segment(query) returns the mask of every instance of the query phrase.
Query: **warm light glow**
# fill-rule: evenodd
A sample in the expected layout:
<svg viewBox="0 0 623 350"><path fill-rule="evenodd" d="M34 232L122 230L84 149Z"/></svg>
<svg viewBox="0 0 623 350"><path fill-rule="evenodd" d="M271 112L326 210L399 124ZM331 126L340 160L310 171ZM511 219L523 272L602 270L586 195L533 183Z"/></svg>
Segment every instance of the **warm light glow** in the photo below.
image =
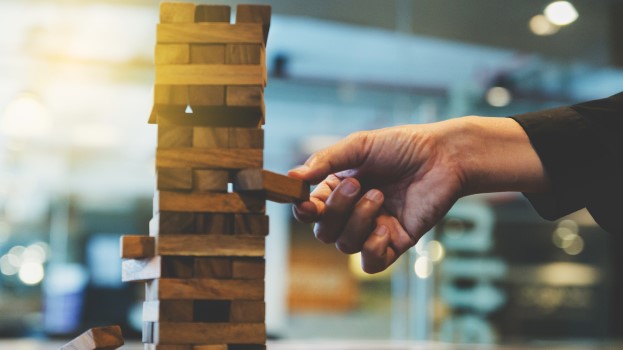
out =
<svg viewBox="0 0 623 350"><path fill-rule="evenodd" d="M433 240L429 242L428 242L426 246L426 249L428 258L434 262L437 262L443 259L445 255L445 251L443 246L439 241Z"/></svg>
<svg viewBox="0 0 623 350"><path fill-rule="evenodd" d="M510 104L512 99L510 91L506 88L497 86L489 89L486 94L486 100L489 105L496 107L504 107Z"/></svg>
<svg viewBox="0 0 623 350"><path fill-rule="evenodd" d="M18 272L19 269L10 261L10 256L8 255L3 255L0 259L0 272L5 275L9 276L14 275Z"/></svg>
<svg viewBox="0 0 623 350"><path fill-rule="evenodd" d="M5 111L0 122L0 130L7 135L19 138L37 137L45 135L51 129L51 121L46 109L41 102L34 94L27 93L20 95L10 102Z"/></svg>
<svg viewBox="0 0 623 350"><path fill-rule="evenodd" d="M572 255L577 255L581 253L583 251L584 247L584 242L580 235L575 235L574 239L565 247L563 247L563 249L567 254Z"/></svg>
<svg viewBox="0 0 623 350"><path fill-rule="evenodd" d="M578 12L570 2L566 1L555 1L547 6L544 11L544 13L548 20L555 25L562 26L570 24L577 20L579 16Z"/></svg>
<svg viewBox="0 0 623 350"><path fill-rule="evenodd" d="M43 280L44 276L44 272L43 265L39 263L32 262L28 262L23 264L19 270L19 274L18 275L20 280L24 283L28 285L34 285L39 283Z"/></svg>
<svg viewBox="0 0 623 350"><path fill-rule="evenodd" d="M433 264L431 260L427 257L423 256L421 256L416 259L416 261L414 265L414 271L418 278L425 279L427 278L432 274L433 270Z"/></svg>
<svg viewBox="0 0 623 350"><path fill-rule="evenodd" d="M529 27L535 35L544 36L552 35L556 33L560 30L559 26L554 24L548 20L546 16L540 14L535 16L531 19L529 23Z"/></svg>

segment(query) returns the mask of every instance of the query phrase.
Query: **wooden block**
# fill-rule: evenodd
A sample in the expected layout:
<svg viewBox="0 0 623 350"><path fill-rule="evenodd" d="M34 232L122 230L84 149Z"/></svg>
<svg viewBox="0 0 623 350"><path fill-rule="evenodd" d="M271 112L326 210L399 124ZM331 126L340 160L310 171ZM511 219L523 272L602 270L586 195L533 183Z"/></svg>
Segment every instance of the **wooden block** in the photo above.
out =
<svg viewBox="0 0 623 350"><path fill-rule="evenodd" d="M229 214L213 213L195 213L196 221L196 232L200 234L229 234L233 232L233 216Z"/></svg>
<svg viewBox="0 0 623 350"><path fill-rule="evenodd" d="M264 86L264 79L263 70L266 68L259 65L217 65L219 64L207 65L157 65L155 69L156 73L155 84L184 85L259 85Z"/></svg>
<svg viewBox="0 0 623 350"><path fill-rule="evenodd" d="M192 349L193 350L228 350L228 345L224 345L222 344L220 345L194 345Z"/></svg>
<svg viewBox="0 0 623 350"><path fill-rule="evenodd" d="M255 301L239 300L235 300L231 302L230 311L230 322L235 323L260 323L264 322L265 318L265 305L264 301Z"/></svg>
<svg viewBox="0 0 623 350"><path fill-rule="evenodd" d="M221 64L225 63L226 59L225 50L225 45L221 44L191 44L190 47L190 62L193 64Z"/></svg>
<svg viewBox="0 0 623 350"><path fill-rule="evenodd" d="M231 9L229 6L221 5L197 5L195 12L195 22L224 22L229 23L231 19Z"/></svg>
<svg viewBox="0 0 623 350"><path fill-rule="evenodd" d="M229 322L230 314L230 306L231 302L227 300L195 300L194 303L194 315L193 322L210 323L218 323Z"/></svg>
<svg viewBox="0 0 623 350"><path fill-rule="evenodd" d="M209 191L216 192L227 192L228 188L229 178L229 172L224 170L194 170L194 190L201 192Z"/></svg>
<svg viewBox="0 0 623 350"><path fill-rule="evenodd" d="M189 44L157 44L155 48L155 65L166 64L186 64L190 63L191 52ZM224 47L223 49L223 56L224 54Z"/></svg>
<svg viewBox="0 0 623 350"><path fill-rule="evenodd" d="M232 324L226 323L156 323L154 326L154 341L160 343L193 344L219 344L234 343L247 344L264 343L266 340L266 332L264 323L253 324L245 323Z"/></svg>
<svg viewBox="0 0 623 350"><path fill-rule="evenodd" d="M261 169L245 169L238 172L234 179L234 190L238 192L251 191L265 191L267 199L272 201L284 203L298 201L309 200L309 184L305 181L282 175Z"/></svg>
<svg viewBox="0 0 623 350"><path fill-rule="evenodd" d="M173 257L169 256L165 257L159 256L143 259L124 259L122 262L122 281L127 282L142 281L159 278L191 278L193 275L194 262L192 257Z"/></svg>
<svg viewBox="0 0 623 350"><path fill-rule="evenodd" d="M157 248L157 254L165 256L189 256L212 257L226 256L233 257L263 257L265 253L265 238L261 236L221 235L163 235L158 237Z"/></svg>
<svg viewBox="0 0 623 350"><path fill-rule="evenodd" d="M157 31L156 35L157 43L167 43L200 44L205 43L216 44L242 43L253 44L264 44L262 24L248 23L239 24L219 23L162 23L157 25Z"/></svg>
<svg viewBox="0 0 623 350"><path fill-rule="evenodd" d="M265 260L262 258L238 258L233 260L233 279L264 279L265 273Z"/></svg>
<svg viewBox="0 0 623 350"><path fill-rule="evenodd" d="M161 344L153 344L147 343L145 344L144 345L144 350L196 350L194 346L192 345L183 345Z"/></svg>
<svg viewBox="0 0 623 350"><path fill-rule="evenodd" d="M175 126L163 124L158 124L158 148L178 148L191 147L193 139L193 130L191 127L183 126Z"/></svg>
<svg viewBox="0 0 623 350"><path fill-rule="evenodd" d="M168 191L157 191L154 197L154 211L189 212L228 213L263 213L265 208L265 201L260 197L249 194L232 193L204 192L192 192L188 193Z"/></svg>
<svg viewBox="0 0 623 350"><path fill-rule="evenodd" d="M229 148L240 148L263 149L264 147L264 130L259 128L229 128Z"/></svg>
<svg viewBox="0 0 623 350"><path fill-rule="evenodd" d="M188 168L161 168L157 170L157 190L193 190L193 173L192 169Z"/></svg>
<svg viewBox="0 0 623 350"><path fill-rule="evenodd" d="M194 127L193 130L193 141L192 146L198 148L229 148L229 130L226 128L224 128Z"/></svg>
<svg viewBox="0 0 623 350"><path fill-rule="evenodd" d="M207 86L188 86L189 98L189 103L193 109L193 113L199 113L199 109L196 107L213 106L220 106L224 105L225 101L225 87L217 85L211 85Z"/></svg>
<svg viewBox="0 0 623 350"><path fill-rule="evenodd" d="M229 106L261 106L263 102L264 97L263 90L262 86L228 86L226 96L226 104Z"/></svg>
<svg viewBox="0 0 623 350"><path fill-rule="evenodd" d="M194 233L198 233L199 231L197 227L197 218L195 213L167 212L162 211L155 215L150 222L150 236L156 236L160 234L175 234Z"/></svg>
<svg viewBox="0 0 623 350"><path fill-rule="evenodd" d="M90 329L68 343L62 346L59 350L113 350L118 348L124 344L124 341L120 326L114 326L98 327Z"/></svg>
<svg viewBox="0 0 623 350"><path fill-rule="evenodd" d="M264 44L266 44L270 27L271 19L271 7L264 5L238 5L236 12L236 23L240 24L243 23L261 23L262 25Z"/></svg>
<svg viewBox="0 0 623 350"><path fill-rule="evenodd" d="M134 236L126 235L121 237L120 241L121 253L121 258L125 259L140 258L146 258L154 256L155 248L155 241L153 237L147 236Z"/></svg>
<svg viewBox="0 0 623 350"><path fill-rule="evenodd" d="M229 280L207 279L163 279L150 280L146 284L146 300L248 300L263 300L264 296L264 280Z"/></svg>
<svg viewBox="0 0 623 350"><path fill-rule="evenodd" d="M195 5L191 3L165 2L160 4L160 23L193 23L195 19Z"/></svg>
<svg viewBox="0 0 623 350"><path fill-rule="evenodd" d="M193 148L158 148L156 152L156 167L176 167L209 168L232 169L255 168L261 168L263 164L263 150L259 149L215 149Z"/></svg>
<svg viewBox="0 0 623 350"><path fill-rule="evenodd" d="M233 277L233 263L231 258L223 257L198 257L194 259L193 278L229 279Z"/></svg>
<svg viewBox="0 0 623 350"><path fill-rule="evenodd" d="M164 300L162 301L157 300L153 301L147 301L143 302L143 322L193 322L194 312L194 304L192 300Z"/></svg>
<svg viewBox="0 0 623 350"><path fill-rule="evenodd" d="M266 345L262 344L229 344L228 346L228 350L265 350L267 349Z"/></svg>
<svg viewBox="0 0 623 350"><path fill-rule="evenodd" d="M232 65L260 65L261 61L261 55L263 52L261 49L263 45L257 44L227 44L225 54L225 63Z"/></svg>
<svg viewBox="0 0 623 350"><path fill-rule="evenodd" d="M182 85L155 85L154 90L154 104L159 105L175 106L183 108L185 113L185 108L189 103L189 87Z"/></svg>
<svg viewBox="0 0 623 350"><path fill-rule="evenodd" d="M235 214L233 218L233 233L237 235L251 235L266 236L269 231L269 217L265 215L247 214Z"/></svg>
<svg viewBox="0 0 623 350"><path fill-rule="evenodd" d="M184 126L224 127L242 127L257 128L263 125L264 115L264 109L259 109L255 107L221 106L195 107L192 114L188 114L178 108L161 108L164 106L155 106L150 123Z"/></svg>

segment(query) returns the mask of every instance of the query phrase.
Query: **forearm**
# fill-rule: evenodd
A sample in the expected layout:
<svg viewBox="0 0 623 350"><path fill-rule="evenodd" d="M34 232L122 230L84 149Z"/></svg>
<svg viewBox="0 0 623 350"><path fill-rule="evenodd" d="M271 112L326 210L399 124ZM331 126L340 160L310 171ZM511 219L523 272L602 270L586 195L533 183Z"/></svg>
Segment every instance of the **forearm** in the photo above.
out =
<svg viewBox="0 0 623 350"><path fill-rule="evenodd" d="M510 191L529 192L535 193L547 191L550 187L549 180L539 157L533 148L528 137L522 127L515 121L509 118L469 117L464 117L451 121L457 125L453 132L446 136L456 150L456 154L462 157L459 161L465 180L465 195L479 193Z"/></svg>

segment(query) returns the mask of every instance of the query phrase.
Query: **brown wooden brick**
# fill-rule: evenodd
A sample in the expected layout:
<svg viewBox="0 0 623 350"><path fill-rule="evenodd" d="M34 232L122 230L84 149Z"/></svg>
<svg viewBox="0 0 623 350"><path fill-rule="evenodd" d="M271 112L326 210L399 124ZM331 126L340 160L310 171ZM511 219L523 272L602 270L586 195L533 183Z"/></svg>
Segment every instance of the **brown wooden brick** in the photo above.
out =
<svg viewBox="0 0 623 350"><path fill-rule="evenodd" d="M219 44L191 44L190 47L190 62L194 64L223 64L225 61L225 45Z"/></svg>
<svg viewBox="0 0 623 350"><path fill-rule="evenodd" d="M233 260L233 278L238 279L264 279L265 273L265 260L262 258L237 258Z"/></svg>
<svg viewBox="0 0 623 350"><path fill-rule="evenodd" d="M194 260L194 266L193 273L195 278L229 279L233 276L233 263L231 258L223 257L196 257Z"/></svg>
<svg viewBox="0 0 623 350"><path fill-rule="evenodd" d="M235 148L264 149L264 130L257 128L229 128L229 148Z"/></svg>
<svg viewBox="0 0 623 350"><path fill-rule="evenodd" d="M243 323L264 322L265 316L265 305L264 301L255 301L239 300L235 300L231 302L230 311L231 309L230 321L234 323Z"/></svg>
<svg viewBox="0 0 623 350"><path fill-rule="evenodd" d="M225 101L225 87L216 85L211 85L207 86L188 86L188 93L189 95L188 100L193 110L193 114L201 113L201 107L208 106L220 106L224 105Z"/></svg>
<svg viewBox="0 0 623 350"><path fill-rule="evenodd" d="M261 106L263 102L264 97L263 86L228 86L226 96L226 104L229 106Z"/></svg>
<svg viewBox="0 0 623 350"><path fill-rule="evenodd" d="M190 46L187 44L157 44L155 50L155 64L186 64L190 63ZM223 49L223 55L224 53L224 47Z"/></svg>
<svg viewBox="0 0 623 350"><path fill-rule="evenodd" d="M157 189L162 190L193 190L193 173L192 169L188 168L162 168L157 170Z"/></svg>
<svg viewBox="0 0 623 350"><path fill-rule="evenodd" d="M234 214L233 233L239 235L252 235L267 236L269 229L269 220L268 216L264 215L246 214Z"/></svg>
<svg viewBox="0 0 623 350"><path fill-rule="evenodd" d="M229 142L230 134L229 129L225 128L197 127L193 128L193 147L200 148L228 148L230 141Z"/></svg>
<svg viewBox="0 0 623 350"><path fill-rule="evenodd" d="M143 321L150 322L193 322L193 300L166 300L160 301L156 300L154 301L145 301L143 304Z"/></svg>
<svg viewBox="0 0 623 350"><path fill-rule="evenodd" d="M252 44L227 44L225 51L225 64L242 65L258 65L261 63L262 45Z"/></svg>
<svg viewBox="0 0 623 350"><path fill-rule="evenodd" d="M160 23L193 23L195 20L195 5L191 3L164 2L160 4Z"/></svg>
<svg viewBox="0 0 623 350"><path fill-rule="evenodd" d="M158 149L178 148L191 147L193 140L193 131L192 127L180 126L176 126L160 124L158 127Z"/></svg>
<svg viewBox="0 0 623 350"><path fill-rule="evenodd" d="M216 192L227 192L229 180L229 172L224 170L194 170L194 190L201 192L209 191Z"/></svg>

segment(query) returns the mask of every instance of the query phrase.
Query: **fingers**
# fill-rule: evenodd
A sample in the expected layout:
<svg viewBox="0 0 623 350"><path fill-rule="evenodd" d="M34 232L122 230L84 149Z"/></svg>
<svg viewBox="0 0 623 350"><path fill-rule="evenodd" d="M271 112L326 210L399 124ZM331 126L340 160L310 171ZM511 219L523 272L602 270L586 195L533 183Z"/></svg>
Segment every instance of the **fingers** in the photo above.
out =
<svg viewBox="0 0 623 350"><path fill-rule="evenodd" d="M366 193L357 203L348 220L340 233L335 246L344 253L349 254L353 254L361 251L363 245L375 226L375 222L383 203L383 194L378 190L373 189Z"/></svg>
<svg viewBox="0 0 623 350"><path fill-rule="evenodd" d="M404 229L397 219L388 215L382 215L377 218L376 227L372 234L368 237L363 246L361 252L361 259L362 269L368 273L377 273L383 271L392 264L405 252L411 247L417 243Z"/></svg>
<svg viewBox="0 0 623 350"><path fill-rule="evenodd" d="M289 171L288 175L294 177L317 183L330 174L349 169L357 168L366 159L369 152L369 133L363 132L352 134L352 135L327 148L312 155L303 166Z"/></svg>
<svg viewBox="0 0 623 350"><path fill-rule="evenodd" d="M325 243L331 243L336 242L343 228L351 214L359 197L360 185L358 181L351 178L344 180L338 185L325 202L324 211L321 218L316 224L314 228L314 233L319 240Z"/></svg>
<svg viewBox="0 0 623 350"><path fill-rule="evenodd" d="M325 203L331 194L340 183L342 181L334 175L330 175L325 180L316 187L310 195L310 199L311 200L297 203L293 207L293 213L296 219L305 223L313 223L319 221L324 212Z"/></svg>

